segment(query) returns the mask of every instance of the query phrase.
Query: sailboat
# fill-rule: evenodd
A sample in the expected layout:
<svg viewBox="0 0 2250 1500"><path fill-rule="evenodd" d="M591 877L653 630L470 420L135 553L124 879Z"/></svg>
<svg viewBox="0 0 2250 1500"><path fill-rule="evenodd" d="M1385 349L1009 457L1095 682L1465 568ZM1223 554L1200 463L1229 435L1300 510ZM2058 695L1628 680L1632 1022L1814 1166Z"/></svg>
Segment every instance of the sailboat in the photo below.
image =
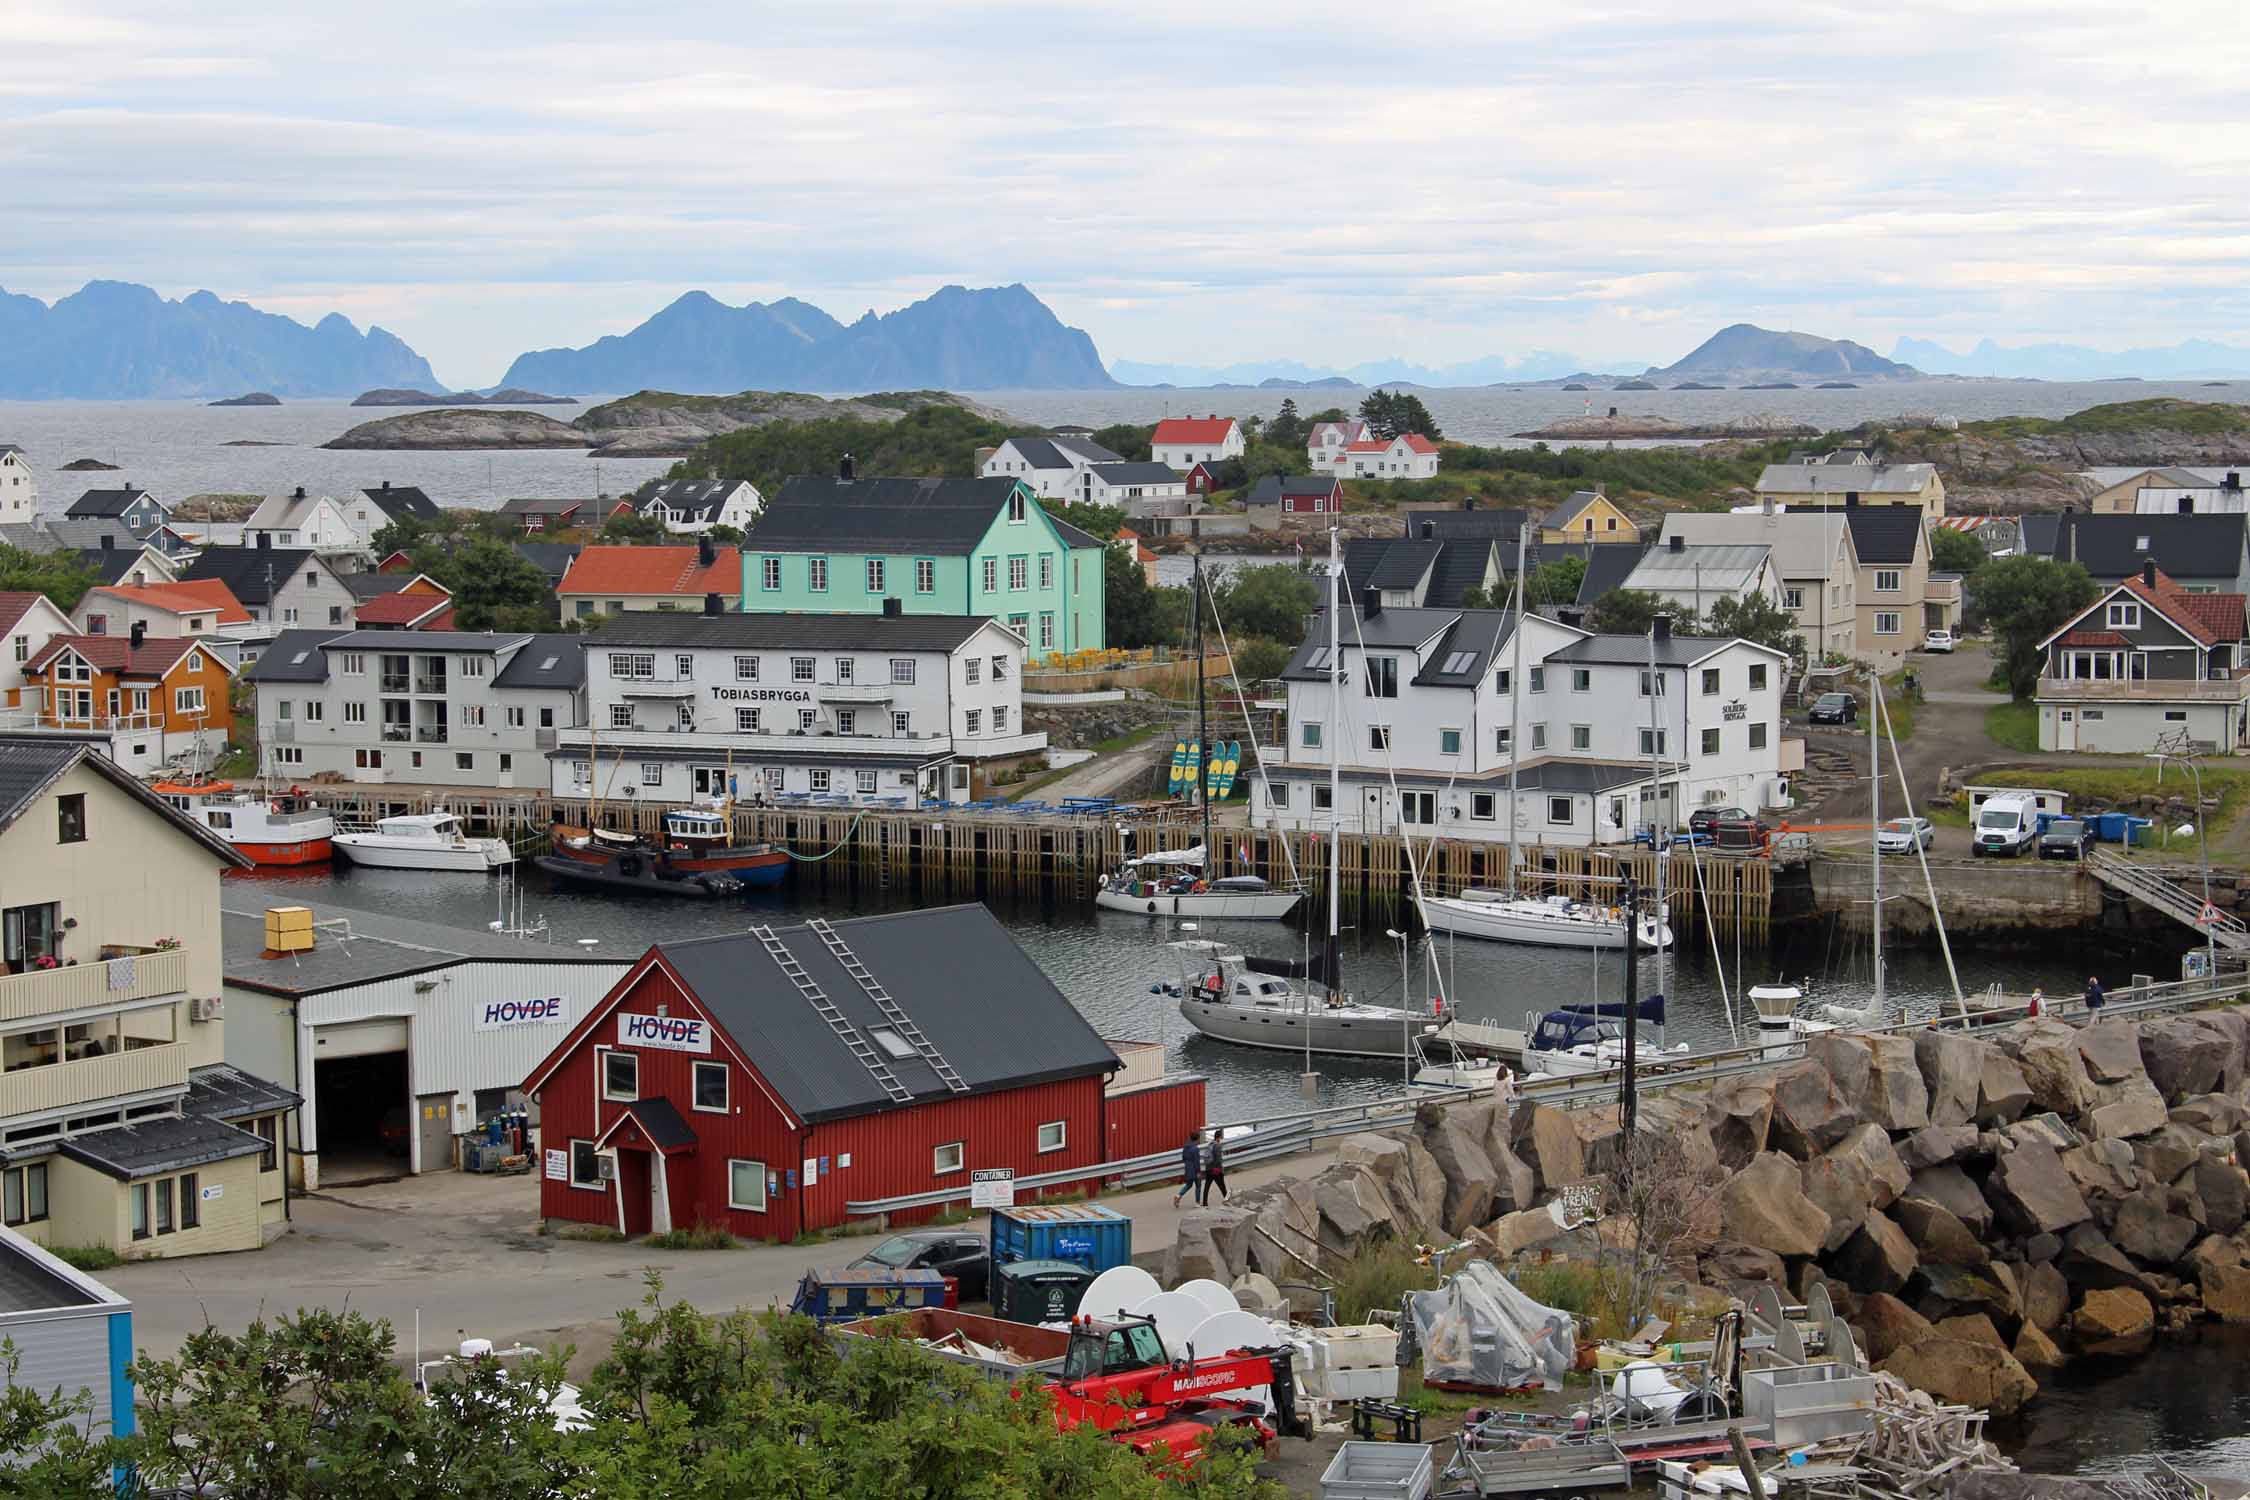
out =
<svg viewBox="0 0 2250 1500"><path fill-rule="evenodd" d="M1208 868L1212 843L1212 802L1233 779L1234 759L1209 738L1205 697L1204 612L1207 607L1199 550L1193 554L1198 725L1195 745L1175 748L1174 771L1202 804L1203 840L1189 849L1154 852L1127 860L1103 881L1095 896L1096 906L1108 910L1190 919L1281 920L1300 902L1299 892L1276 888L1256 874L1211 878Z"/></svg>

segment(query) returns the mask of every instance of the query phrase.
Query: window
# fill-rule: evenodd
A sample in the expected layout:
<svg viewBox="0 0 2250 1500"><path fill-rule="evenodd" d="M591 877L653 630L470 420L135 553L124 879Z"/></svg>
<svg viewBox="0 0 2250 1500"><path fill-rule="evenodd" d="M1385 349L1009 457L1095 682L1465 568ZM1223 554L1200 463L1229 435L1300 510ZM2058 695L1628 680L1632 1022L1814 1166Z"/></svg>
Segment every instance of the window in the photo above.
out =
<svg viewBox="0 0 2250 1500"><path fill-rule="evenodd" d="M1333 803L1333 789L1326 785L1314 785L1312 797L1314 810L1325 811L1332 809Z"/></svg>
<svg viewBox="0 0 2250 1500"><path fill-rule="evenodd" d="M1307 721L1301 727L1301 743L1304 748L1319 748L1322 744L1322 723L1315 721Z"/></svg>
<svg viewBox="0 0 2250 1500"><path fill-rule="evenodd" d="M279 699L274 706L277 720L285 722L292 720L294 712L294 705L291 700Z"/></svg>
<svg viewBox="0 0 2250 1500"><path fill-rule="evenodd" d="M1720 691L1720 670L1713 668L1707 668L1700 671L1701 691L1703 695L1717 695Z"/></svg>
<svg viewBox="0 0 2250 1500"><path fill-rule="evenodd" d="M964 664L964 681L966 685L978 685L981 681L981 660L976 658L968 658Z"/></svg>
<svg viewBox="0 0 2250 1500"><path fill-rule="evenodd" d="M1022 524L1026 518L1026 503L1023 493L1019 490L1010 495L1008 506L1008 519L1010 524Z"/></svg>
<svg viewBox="0 0 2250 1500"><path fill-rule="evenodd" d="M733 667L735 679L739 681L759 681L759 658L755 656L739 655L733 658Z"/></svg>
<svg viewBox="0 0 2250 1500"><path fill-rule="evenodd" d="M791 657L791 681L796 682L814 682L816 674L816 659L812 657Z"/></svg>
<svg viewBox="0 0 2250 1500"><path fill-rule="evenodd" d="M826 592L828 587L828 560L823 557L807 558L807 581L808 589L813 592Z"/></svg>
<svg viewBox="0 0 2250 1500"><path fill-rule="evenodd" d="M659 787L663 781L663 763L654 761L640 763L640 784L645 787Z"/></svg>
<svg viewBox="0 0 2250 1500"><path fill-rule="evenodd" d="M304 752L302 746L275 746L272 750L273 760L279 765L300 766L304 764Z"/></svg>
<svg viewBox="0 0 2250 1500"><path fill-rule="evenodd" d="M981 711L976 709L970 709L965 711L965 733L974 734L981 732Z"/></svg>
<svg viewBox="0 0 2250 1500"><path fill-rule="evenodd" d="M1507 668L1502 668L1496 671L1494 684L1495 692L1502 695L1510 694L1511 686L1511 671Z"/></svg>
<svg viewBox="0 0 2250 1500"><path fill-rule="evenodd" d="M364 654L353 652L339 653L340 671L346 675L365 675L365 663Z"/></svg>
<svg viewBox="0 0 2250 1500"><path fill-rule="evenodd" d="M1651 695L1652 675L1649 671L1644 670L1639 673L1639 696L1646 697ZM1662 672L1653 674L1653 685L1654 695L1658 697L1666 696L1666 679Z"/></svg>
<svg viewBox="0 0 2250 1500"><path fill-rule="evenodd" d="M2119 600L2108 604L2106 612L2106 623L2110 628L2125 629L2138 629L2141 625L2141 608L2138 602Z"/></svg>
<svg viewBox="0 0 2250 1500"><path fill-rule="evenodd" d="M1544 750L1547 745L1547 727L1545 723L1536 723L1531 726L1531 748L1535 751Z"/></svg>
<svg viewBox="0 0 2250 1500"><path fill-rule="evenodd" d="M1496 794L1488 792L1472 793L1470 816L1472 820L1485 821L1496 821Z"/></svg>
<svg viewBox="0 0 2250 1500"><path fill-rule="evenodd" d="M605 1186L600 1174L599 1155L592 1140L575 1139L570 1142L570 1183L573 1187L600 1190Z"/></svg>
<svg viewBox="0 0 2250 1500"><path fill-rule="evenodd" d="M1587 725L1572 725L1570 731L1570 748L1574 751L1589 751L1591 747L1591 728Z"/></svg>
<svg viewBox="0 0 2250 1500"><path fill-rule="evenodd" d="M693 1108L699 1111L726 1113L729 1108L729 1082L727 1065L722 1062L699 1062L694 1063L692 1072Z"/></svg>
<svg viewBox="0 0 2250 1500"><path fill-rule="evenodd" d="M474 769L474 756L472 752L455 752L456 769L463 771L469 771ZM648 783L649 779L647 774L650 767L644 764L643 769L644 784ZM660 770L657 779L661 780Z"/></svg>
<svg viewBox="0 0 2250 1500"><path fill-rule="evenodd" d="M149 1204L150 1188L148 1184L134 1184L131 1190L131 1237L136 1240L147 1239L150 1234L150 1221Z"/></svg>
<svg viewBox="0 0 2250 1500"><path fill-rule="evenodd" d="M1007 726L1008 718L1008 708L1004 705L994 705L991 710L992 729L995 733L1004 732Z"/></svg>
<svg viewBox="0 0 2250 1500"><path fill-rule="evenodd" d="M808 709L798 711L798 727L800 733L809 733L813 731L817 722L817 711Z"/></svg>
<svg viewBox="0 0 2250 1500"><path fill-rule="evenodd" d="M1440 753L1446 755L1459 755L1461 748L1461 731L1457 729L1441 729L1439 733Z"/></svg>
<svg viewBox="0 0 2250 1500"><path fill-rule="evenodd" d="M1653 730L1643 727L1639 732L1639 753L1644 756L1668 754L1666 732L1662 730Z"/></svg>
<svg viewBox="0 0 2250 1500"><path fill-rule="evenodd" d="M1364 696L1378 698L1396 698L1398 694L1398 663L1396 657L1369 657L1366 663Z"/></svg>
<svg viewBox="0 0 2250 1500"><path fill-rule="evenodd" d="M378 749L362 749L355 750L355 766L364 769L380 769L384 766L383 752ZM590 769L586 769L578 778L580 784L587 784L590 780ZM579 762L581 768L587 767L589 763Z"/></svg>
<svg viewBox="0 0 2250 1500"><path fill-rule="evenodd" d="M280 1142L280 1116L269 1115L260 1117L253 1122L253 1130L264 1146L259 1169L261 1173L278 1170Z"/></svg>
<svg viewBox="0 0 2250 1500"><path fill-rule="evenodd" d="M639 1099L638 1078L638 1054L630 1051L604 1050L601 1054L603 1065L603 1098L610 1101L633 1102Z"/></svg>
<svg viewBox="0 0 2250 1500"><path fill-rule="evenodd" d="M49 1217L48 1198L48 1163L40 1162L0 1173L0 1221L10 1226L43 1221Z"/></svg>
<svg viewBox="0 0 2250 1500"><path fill-rule="evenodd" d="M1528 670L1528 683L1529 691L1533 693L1540 693L1544 691L1544 667L1533 667Z"/></svg>
<svg viewBox="0 0 2250 1500"><path fill-rule="evenodd" d="M1008 560L1008 587L1011 592L1027 590L1028 586L1028 558L1023 555L1011 555Z"/></svg>
<svg viewBox="0 0 2250 1500"><path fill-rule="evenodd" d="M761 559L761 588L766 591L778 591L781 587L782 568L780 558L768 556Z"/></svg>
<svg viewBox="0 0 2250 1500"><path fill-rule="evenodd" d="M893 658L889 660L890 680L894 685L912 685L915 681L915 661L910 658Z"/></svg>
<svg viewBox="0 0 2250 1500"><path fill-rule="evenodd" d="M178 1180L179 1196L179 1221L181 1230L198 1228L200 1221L200 1185L199 1174L191 1172L180 1175Z"/></svg>
<svg viewBox="0 0 2250 1500"><path fill-rule="evenodd" d="M1715 727L1702 729L1700 736L1701 755L1709 756L1718 755L1720 747L1720 730Z"/></svg>
<svg viewBox="0 0 2250 1500"><path fill-rule="evenodd" d="M2188 716L2185 710L2165 710L2163 716L2165 722L2185 722Z"/></svg>
<svg viewBox="0 0 2250 1500"><path fill-rule="evenodd" d="M854 681L855 671L854 658L840 657L834 660L835 681L840 684L847 684Z"/></svg>
<svg viewBox="0 0 2250 1500"><path fill-rule="evenodd" d="M1495 730L1495 751L1499 754L1509 754L1512 744L1512 729L1507 726L1501 726Z"/></svg>
<svg viewBox="0 0 2250 1500"><path fill-rule="evenodd" d="M937 1146L933 1153L933 1175L944 1175L964 1170L965 1164L964 1143L957 1142Z"/></svg>
<svg viewBox="0 0 2250 1500"><path fill-rule="evenodd" d="M736 728L738 733L761 733L761 709L737 707L736 712Z"/></svg>
<svg viewBox="0 0 2250 1500"><path fill-rule="evenodd" d="M1267 784L1269 806L1286 807L1289 801L1288 793L1289 789L1286 783L1273 782L1269 780Z"/></svg>
<svg viewBox="0 0 2250 1500"><path fill-rule="evenodd" d="M856 734L856 710L840 709L836 711L837 734L848 736Z"/></svg>
<svg viewBox="0 0 2250 1500"><path fill-rule="evenodd" d="M1039 646L1045 650L1051 650L1055 644L1055 616L1053 612L1041 612L1039 619Z"/></svg>
<svg viewBox="0 0 2250 1500"><path fill-rule="evenodd" d="M175 1233L175 1181L166 1177L150 1184L155 1206L155 1233L160 1236Z"/></svg>
<svg viewBox="0 0 2250 1500"><path fill-rule="evenodd" d="M995 655L990 658L990 676L992 681L996 683L1006 680L1008 659L1005 655Z"/></svg>
<svg viewBox="0 0 2250 1500"><path fill-rule="evenodd" d="M764 1163L755 1160L730 1159L728 1163L729 1181L729 1209L761 1213L767 1211L767 1173Z"/></svg>
<svg viewBox="0 0 2250 1500"><path fill-rule="evenodd" d="M1876 635L1895 635L1901 632L1901 613L1894 611L1877 611L1874 616L1874 630Z"/></svg>
<svg viewBox="0 0 2250 1500"><path fill-rule="evenodd" d="M997 558L989 556L980 559L980 579L982 591L989 593L998 591Z"/></svg>
<svg viewBox="0 0 2250 1500"><path fill-rule="evenodd" d="M934 561L930 559L918 559L915 564L916 592L922 594L929 594L935 592L934 569Z"/></svg>
<svg viewBox="0 0 2250 1500"><path fill-rule="evenodd" d="M910 737L911 731L910 727L911 721L909 712L903 711L894 711L891 716L892 734L898 737Z"/></svg>
<svg viewBox="0 0 2250 1500"><path fill-rule="evenodd" d="M319 585L319 570L308 570L305 576L305 586L309 589L317 589Z"/></svg>
<svg viewBox="0 0 2250 1500"><path fill-rule="evenodd" d="M1763 663L1752 663L1749 668L1748 686L1751 691L1762 691L1767 685L1767 665Z"/></svg>
<svg viewBox="0 0 2250 1500"><path fill-rule="evenodd" d="M526 718L524 708L517 706L507 706L504 711L506 728L519 729L525 727Z"/></svg>
<svg viewBox="0 0 2250 1500"><path fill-rule="evenodd" d="M610 727L614 729L630 729L634 727L634 709L630 703L614 703L609 706Z"/></svg>
<svg viewBox="0 0 2250 1500"><path fill-rule="evenodd" d="M884 559L870 558L865 561L865 591L870 594L880 594L885 591L886 581L886 568Z"/></svg>
<svg viewBox="0 0 2250 1500"><path fill-rule="evenodd" d="M1390 749L1390 726L1385 724L1369 725L1369 747L1371 751L1386 752Z"/></svg>
<svg viewBox="0 0 2250 1500"><path fill-rule="evenodd" d="M84 794L66 794L57 797L58 843L80 843L86 839L86 811Z"/></svg>
<svg viewBox="0 0 2250 1500"><path fill-rule="evenodd" d="M1804 607L1804 590L1798 586L1790 586L1784 588L1784 607L1791 611L1801 611Z"/></svg>
<svg viewBox="0 0 2250 1500"><path fill-rule="evenodd" d="M1548 798L1548 821L1552 824L1567 825L1573 821L1573 799L1566 796L1558 796Z"/></svg>
<svg viewBox="0 0 2250 1500"><path fill-rule="evenodd" d="M1748 725L1748 747L1753 750L1765 748L1768 742L1768 725L1762 721Z"/></svg>
<svg viewBox="0 0 2250 1500"><path fill-rule="evenodd" d="M1581 693L1590 691L1591 685L1591 674L1589 668L1572 668L1571 673L1571 691Z"/></svg>
<svg viewBox="0 0 2250 1500"><path fill-rule="evenodd" d="M463 727L484 727L486 723L486 708L481 705L463 705L459 710Z"/></svg>
<svg viewBox="0 0 2250 1500"><path fill-rule="evenodd" d="M184 714L202 714L205 710L205 689L200 686L178 688L175 693L175 711Z"/></svg>
<svg viewBox="0 0 2250 1500"><path fill-rule="evenodd" d="M809 790L815 793L825 793L831 791L832 773L826 769L815 769L809 772Z"/></svg>
<svg viewBox="0 0 2250 1500"><path fill-rule="evenodd" d="M468 656L460 659L459 670L461 676L465 678L478 678L486 675L489 664L488 660L482 657Z"/></svg>
<svg viewBox="0 0 2250 1500"><path fill-rule="evenodd" d="M1877 569L1874 575L1874 588L1876 592L1883 593L1899 592L1901 585L1901 572L1896 569Z"/></svg>
<svg viewBox="0 0 2250 1500"><path fill-rule="evenodd" d="M367 723L367 705L363 702L348 702L343 705L342 714L343 721L347 723Z"/></svg>
<svg viewBox="0 0 2250 1500"><path fill-rule="evenodd" d="M648 652L614 652L609 655L609 671L614 680L652 680L655 674L655 654Z"/></svg>
<svg viewBox="0 0 2250 1500"><path fill-rule="evenodd" d="M1042 553L1038 559L1039 588L1043 590L1052 590L1055 580L1054 559L1052 554Z"/></svg>
<svg viewBox="0 0 2250 1500"><path fill-rule="evenodd" d="M692 680L694 675L694 657L690 654L675 654L674 663L674 673L675 679L683 682Z"/></svg>
<svg viewBox="0 0 2250 1500"><path fill-rule="evenodd" d="M555 727L554 718L555 709L551 706L544 706L539 709L539 718L538 727L542 729L551 729Z"/></svg>

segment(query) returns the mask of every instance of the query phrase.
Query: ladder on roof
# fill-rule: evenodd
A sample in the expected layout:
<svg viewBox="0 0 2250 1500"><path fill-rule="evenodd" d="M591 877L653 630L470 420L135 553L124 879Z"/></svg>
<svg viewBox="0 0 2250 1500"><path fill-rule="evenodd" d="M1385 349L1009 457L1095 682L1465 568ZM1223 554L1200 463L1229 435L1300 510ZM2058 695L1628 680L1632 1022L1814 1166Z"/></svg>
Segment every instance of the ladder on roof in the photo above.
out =
<svg viewBox="0 0 2250 1500"><path fill-rule="evenodd" d="M827 946L840 965L862 988L900 1036L919 1052L950 1091L957 1094L969 1092L969 1087L953 1067L918 1028L910 1017L825 919L811 917L806 924Z"/></svg>
<svg viewBox="0 0 2250 1500"><path fill-rule="evenodd" d="M909 1102L911 1094L859 1031L812 978L769 926L757 925L748 929L763 945L783 972L798 988L815 1010L894 1102Z"/></svg>

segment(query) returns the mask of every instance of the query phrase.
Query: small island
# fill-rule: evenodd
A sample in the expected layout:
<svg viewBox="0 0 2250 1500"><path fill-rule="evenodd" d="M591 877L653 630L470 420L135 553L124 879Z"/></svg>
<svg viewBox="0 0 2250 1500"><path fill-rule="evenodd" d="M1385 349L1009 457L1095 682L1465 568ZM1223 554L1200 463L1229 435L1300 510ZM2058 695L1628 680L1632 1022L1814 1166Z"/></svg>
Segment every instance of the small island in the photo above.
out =
<svg viewBox="0 0 2250 1500"><path fill-rule="evenodd" d="M364 392L349 403L355 407L457 407L481 405L500 405L505 406L577 404L577 398L550 395L509 386L486 395L472 392L442 394L407 388L380 388Z"/></svg>
<svg viewBox="0 0 2250 1500"><path fill-rule="evenodd" d="M1511 434L1516 438L1565 440L1576 442L1627 440L1662 440L1695 441L1741 438L1762 440L1783 437L1807 437L1817 435L1817 429L1770 416L1757 416L1717 423L1686 423L1660 416L1644 414L1568 416L1532 430Z"/></svg>
<svg viewBox="0 0 2250 1500"><path fill-rule="evenodd" d="M209 407L268 407L279 406L283 404L277 396L267 392L253 392L230 398L216 400L206 403Z"/></svg>
<svg viewBox="0 0 2250 1500"><path fill-rule="evenodd" d="M1794 390L1800 388L1796 383L1785 381L1763 382L1742 385L1739 389L1749 391L1786 390Z"/></svg>
<svg viewBox="0 0 2250 1500"><path fill-rule="evenodd" d="M589 446L588 436L570 425L542 415L520 411L446 408L405 414L363 423L320 446L333 450L409 450L432 451L491 449L583 449Z"/></svg>
<svg viewBox="0 0 2250 1500"><path fill-rule="evenodd" d="M1612 389L1619 392L1654 392L1660 388L1652 382L1644 379L1630 379L1619 382Z"/></svg>
<svg viewBox="0 0 2250 1500"><path fill-rule="evenodd" d="M60 472L116 472L120 466L90 458L81 458L62 465Z"/></svg>
<svg viewBox="0 0 2250 1500"><path fill-rule="evenodd" d="M1820 390L1855 390L1860 388L1856 383L1845 381L1829 381L1820 383L1813 388Z"/></svg>
<svg viewBox="0 0 2250 1500"><path fill-rule="evenodd" d="M1670 388L1675 391L1709 391L1724 390L1725 386L1690 380L1676 385Z"/></svg>

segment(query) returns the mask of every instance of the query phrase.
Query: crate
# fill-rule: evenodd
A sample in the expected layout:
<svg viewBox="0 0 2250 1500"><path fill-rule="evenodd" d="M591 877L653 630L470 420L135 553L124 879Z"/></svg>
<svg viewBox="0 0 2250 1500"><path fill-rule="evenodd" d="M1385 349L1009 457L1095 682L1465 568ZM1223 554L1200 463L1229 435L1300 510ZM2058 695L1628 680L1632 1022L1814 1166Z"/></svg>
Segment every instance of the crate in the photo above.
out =
<svg viewBox="0 0 2250 1500"><path fill-rule="evenodd" d="M1319 1388L1309 1393L1332 1400L1394 1400L1398 1394L1398 1367L1393 1365L1383 1367L1339 1370L1331 1369L1320 1373Z"/></svg>
<svg viewBox="0 0 2250 1500"><path fill-rule="evenodd" d="M1743 1381L1744 1414L1750 1427L1767 1429L1775 1446L1787 1449L1872 1429L1876 1379L1872 1374L1848 1370L1840 1364L1822 1363L1744 1372Z"/></svg>
<svg viewBox="0 0 2250 1500"><path fill-rule="evenodd" d="M1345 1441L1321 1477L1320 1500L1426 1500L1433 1484L1433 1463L1430 1449L1425 1445L1405 1445L1377 1442Z"/></svg>
<svg viewBox="0 0 2250 1500"><path fill-rule="evenodd" d="M1311 1335L1317 1351L1315 1358L1329 1368L1339 1370L1361 1370L1397 1366L1398 1333L1395 1329L1379 1325L1346 1325L1317 1330Z"/></svg>

